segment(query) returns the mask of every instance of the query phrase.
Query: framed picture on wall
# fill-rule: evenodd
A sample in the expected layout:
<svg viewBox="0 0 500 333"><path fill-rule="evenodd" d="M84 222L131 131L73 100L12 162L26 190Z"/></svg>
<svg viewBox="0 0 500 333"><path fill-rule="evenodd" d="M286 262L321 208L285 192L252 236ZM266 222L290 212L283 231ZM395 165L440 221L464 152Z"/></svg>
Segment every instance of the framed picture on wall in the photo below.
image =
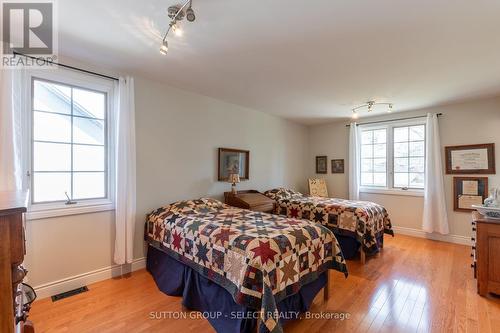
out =
<svg viewBox="0 0 500 333"><path fill-rule="evenodd" d="M334 159L332 160L331 161L331 173L335 174L336 173L344 173L344 159Z"/></svg>
<svg viewBox="0 0 500 333"><path fill-rule="evenodd" d="M495 146L493 142L488 144L479 144L471 145L451 146L445 147L446 163L446 174L495 174Z"/></svg>
<svg viewBox="0 0 500 333"><path fill-rule="evenodd" d="M454 211L462 211L466 212L473 211L472 205L482 205L484 201L488 196L488 177L453 177L454 199Z"/></svg>
<svg viewBox="0 0 500 333"><path fill-rule="evenodd" d="M249 150L244 150L228 148L218 148L218 181L227 181L230 174L238 174L241 180L249 180Z"/></svg>
<svg viewBox="0 0 500 333"><path fill-rule="evenodd" d="M327 174L327 156L316 156L316 173L319 174Z"/></svg>

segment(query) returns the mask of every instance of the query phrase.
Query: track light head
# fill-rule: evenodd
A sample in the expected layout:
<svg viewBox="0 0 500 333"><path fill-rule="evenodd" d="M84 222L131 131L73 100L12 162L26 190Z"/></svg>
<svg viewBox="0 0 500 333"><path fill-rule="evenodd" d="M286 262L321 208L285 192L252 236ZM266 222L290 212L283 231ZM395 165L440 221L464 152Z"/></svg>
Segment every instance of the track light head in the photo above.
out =
<svg viewBox="0 0 500 333"><path fill-rule="evenodd" d="M160 53L164 55L166 55L168 51L168 41L166 40L165 39L162 43L162 44L160 48Z"/></svg>
<svg viewBox="0 0 500 333"><path fill-rule="evenodd" d="M180 36L179 37L183 35L183 31L180 26L179 22L174 22L171 26L172 30L176 36Z"/></svg>
<svg viewBox="0 0 500 333"><path fill-rule="evenodd" d="M388 113L391 113L393 110L393 104L389 104L388 107Z"/></svg>
<svg viewBox="0 0 500 333"><path fill-rule="evenodd" d="M190 22L191 22L195 21L196 17L194 11L191 6L186 10L186 19Z"/></svg>
<svg viewBox="0 0 500 333"><path fill-rule="evenodd" d="M354 110L353 109L352 119L358 119L359 117L358 113Z"/></svg>

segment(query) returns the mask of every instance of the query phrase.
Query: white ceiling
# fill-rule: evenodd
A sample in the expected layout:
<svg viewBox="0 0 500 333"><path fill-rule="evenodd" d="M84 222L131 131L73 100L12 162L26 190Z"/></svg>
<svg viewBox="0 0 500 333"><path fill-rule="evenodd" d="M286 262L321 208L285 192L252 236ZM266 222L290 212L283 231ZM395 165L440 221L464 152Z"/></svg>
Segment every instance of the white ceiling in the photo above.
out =
<svg viewBox="0 0 500 333"><path fill-rule="evenodd" d="M184 36L169 38L169 55L163 56L158 52L161 38L168 24L166 10L175 0L65 0L59 2L59 54L98 65L163 81L173 86L309 124L351 115L351 108L370 99L393 102L397 110L401 111L448 103L500 93L500 0L421 0L415 1L387 0L260 0L192 0L197 17L194 23L183 22Z"/></svg>

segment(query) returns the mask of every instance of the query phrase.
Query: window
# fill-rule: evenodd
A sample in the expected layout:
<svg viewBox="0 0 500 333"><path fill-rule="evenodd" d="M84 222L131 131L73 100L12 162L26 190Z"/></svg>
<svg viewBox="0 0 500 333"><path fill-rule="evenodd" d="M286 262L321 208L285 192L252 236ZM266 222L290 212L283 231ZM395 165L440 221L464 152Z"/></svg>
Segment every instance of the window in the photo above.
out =
<svg viewBox="0 0 500 333"><path fill-rule="evenodd" d="M383 191L400 190L423 190L425 177L425 125L421 120L408 123L392 123L380 124L375 127L360 127L360 134L360 182L362 191L379 190Z"/></svg>
<svg viewBox="0 0 500 333"><path fill-rule="evenodd" d="M58 75L52 74L31 75L29 79L31 100L28 121L31 126L29 143L30 159L28 176L31 196L31 211L66 209L80 209L85 206L111 204L111 158L109 115L112 84L97 84L94 78L83 75ZM56 215L65 215L70 213L61 213Z"/></svg>

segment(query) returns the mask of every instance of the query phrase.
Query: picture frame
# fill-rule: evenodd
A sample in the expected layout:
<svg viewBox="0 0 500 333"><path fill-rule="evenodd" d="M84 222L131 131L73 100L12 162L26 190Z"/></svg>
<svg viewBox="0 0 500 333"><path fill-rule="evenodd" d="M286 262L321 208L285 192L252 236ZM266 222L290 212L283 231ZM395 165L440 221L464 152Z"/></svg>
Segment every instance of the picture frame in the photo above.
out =
<svg viewBox="0 0 500 333"><path fill-rule="evenodd" d="M461 145L459 146L449 146L445 147L446 165L446 174L496 174L495 157L495 143L489 143L487 144Z"/></svg>
<svg viewBox="0 0 500 333"><path fill-rule="evenodd" d="M230 173L238 173L241 180L249 180L249 157L250 152L247 150L236 149L230 148L218 148L218 181L227 181Z"/></svg>
<svg viewBox="0 0 500 333"><path fill-rule="evenodd" d="M453 177L453 185L454 211L469 212L474 210L470 205L482 205L484 201L488 196L488 177Z"/></svg>
<svg viewBox="0 0 500 333"><path fill-rule="evenodd" d="M332 159L331 162L331 173L334 174L343 174L345 171L344 164L345 166L344 159Z"/></svg>
<svg viewBox="0 0 500 333"><path fill-rule="evenodd" d="M316 156L316 173L319 174L327 174L327 156Z"/></svg>

